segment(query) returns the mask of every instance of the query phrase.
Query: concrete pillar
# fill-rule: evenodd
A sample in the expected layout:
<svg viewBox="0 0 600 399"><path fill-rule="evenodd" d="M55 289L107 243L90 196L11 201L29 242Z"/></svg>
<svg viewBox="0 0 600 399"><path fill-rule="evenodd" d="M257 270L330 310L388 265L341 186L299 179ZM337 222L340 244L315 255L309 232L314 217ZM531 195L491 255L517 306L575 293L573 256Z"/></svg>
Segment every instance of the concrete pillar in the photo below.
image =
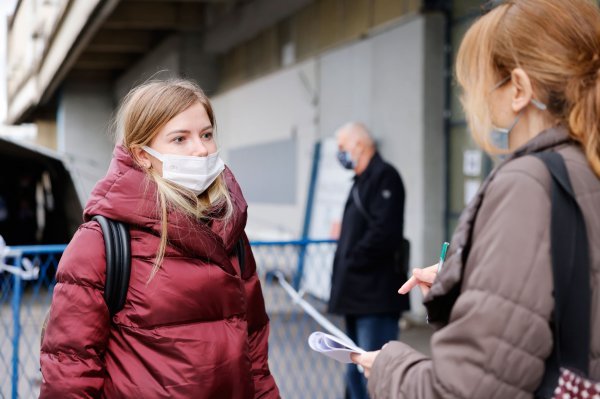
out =
<svg viewBox="0 0 600 399"><path fill-rule="evenodd" d="M105 82L90 82L72 81L66 83L62 88L59 98L57 121L57 149L59 153L63 154L72 176L80 201L84 206L95 183L105 175L110 161L114 143L111 130L111 126L114 104L109 84Z"/></svg>
<svg viewBox="0 0 600 399"><path fill-rule="evenodd" d="M36 142L40 145L53 150L57 150L57 126L56 121L52 120L39 119L34 122L37 127L37 137Z"/></svg>
<svg viewBox="0 0 600 399"><path fill-rule="evenodd" d="M217 54L210 54L202 50L202 36L197 33L188 33L180 35L179 58L179 74L184 77L194 79L202 88L206 94L211 95L215 92L218 86L219 79Z"/></svg>
<svg viewBox="0 0 600 399"><path fill-rule="evenodd" d="M190 78L198 82L207 94L212 94L216 89L218 82L217 58L215 54L208 54L202 50L202 37L198 32L175 34L165 39L155 48L147 54L138 62L117 79L114 89L115 98L118 101L132 88L151 78L158 79L164 79L178 77Z"/></svg>

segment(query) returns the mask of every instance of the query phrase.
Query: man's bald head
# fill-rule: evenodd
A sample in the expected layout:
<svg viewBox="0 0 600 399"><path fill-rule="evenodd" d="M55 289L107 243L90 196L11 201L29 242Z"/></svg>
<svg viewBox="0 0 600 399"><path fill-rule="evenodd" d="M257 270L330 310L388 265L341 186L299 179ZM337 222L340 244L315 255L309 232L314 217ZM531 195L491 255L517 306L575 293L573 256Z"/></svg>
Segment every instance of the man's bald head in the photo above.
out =
<svg viewBox="0 0 600 399"><path fill-rule="evenodd" d="M359 143L366 148L370 148L374 149L375 146L374 141L367 127L363 123L359 122L349 122L340 127L336 132L336 134L338 141L338 145L342 141L352 147Z"/></svg>
<svg viewBox="0 0 600 399"><path fill-rule="evenodd" d="M368 165L376 151L374 141L368 129L363 123L357 122L349 122L339 128L336 132L338 147L339 151L347 151L350 155L354 164L354 169L357 175L361 174Z"/></svg>

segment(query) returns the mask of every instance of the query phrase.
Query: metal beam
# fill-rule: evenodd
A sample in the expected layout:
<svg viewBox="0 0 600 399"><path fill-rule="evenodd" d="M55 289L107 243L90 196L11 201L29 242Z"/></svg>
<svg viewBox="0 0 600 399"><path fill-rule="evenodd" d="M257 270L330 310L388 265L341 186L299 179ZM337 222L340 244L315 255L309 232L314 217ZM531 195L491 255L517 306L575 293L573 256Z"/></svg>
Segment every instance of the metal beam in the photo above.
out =
<svg viewBox="0 0 600 399"><path fill-rule="evenodd" d="M208 29L205 34L204 45L204 49L208 52L215 52L220 53L225 52L234 46L256 35L261 31L271 26L277 22L291 15L297 11L313 2L313 0L255 0L220 19L214 22L213 27Z"/></svg>
<svg viewBox="0 0 600 399"><path fill-rule="evenodd" d="M145 53L151 49L157 40L157 35L154 31L136 30L101 30L90 43L86 50L93 52L131 53Z"/></svg>
<svg viewBox="0 0 600 399"><path fill-rule="evenodd" d="M202 19L204 5L197 3L159 2L153 1L133 1L131 2L123 2L118 5L113 13L106 21L103 26L104 29L141 29L164 30L201 30L203 26Z"/></svg>
<svg viewBox="0 0 600 399"><path fill-rule="evenodd" d="M98 70L111 69L124 69L140 58L135 54L105 53L93 53L87 52L82 54L72 68L77 70L86 69Z"/></svg>
<svg viewBox="0 0 600 399"><path fill-rule="evenodd" d="M41 95L38 103L44 103L48 101L80 55L84 51L86 47L107 17L112 13L119 0L102 0L97 6L91 16L87 21L83 29L71 45L67 54L60 60L60 66L49 75L47 82L40 82L41 88Z"/></svg>
<svg viewBox="0 0 600 399"><path fill-rule="evenodd" d="M122 1L131 2L159 2L166 3L164 2L175 3L235 3L239 1L240 0L124 0Z"/></svg>

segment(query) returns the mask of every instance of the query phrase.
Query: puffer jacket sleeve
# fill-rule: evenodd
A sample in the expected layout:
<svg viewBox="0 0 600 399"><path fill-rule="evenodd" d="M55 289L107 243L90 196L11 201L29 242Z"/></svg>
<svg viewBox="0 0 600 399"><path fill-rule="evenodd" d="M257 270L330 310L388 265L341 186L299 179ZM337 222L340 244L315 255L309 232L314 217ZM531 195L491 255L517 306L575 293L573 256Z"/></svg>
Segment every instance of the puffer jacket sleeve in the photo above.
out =
<svg viewBox="0 0 600 399"><path fill-rule="evenodd" d="M268 363L268 353L269 321L266 311L259 278L256 272L256 266L247 237L244 236L246 251L246 268L243 275L246 297L248 302L247 313L249 344L249 353L252 364L252 376L255 389L255 398L268 399L275 399L280 397L278 388L270 371Z"/></svg>
<svg viewBox="0 0 600 399"><path fill-rule="evenodd" d="M552 334L549 325L550 314L554 305L552 295L552 277L549 238L550 208L549 183L535 178L541 174L530 174L523 168L514 168L507 165L489 185L475 223L472 244L465 268L465 279L459 296L452 310L449 323L433 335L431 343L432 358L428 358L403 343L393 342L384 347L374 363L368 388L373 398L428 398L511 398L518 399L531 398L544 373L544 359L549 355L552 345ZM534 167L544 167L538 160L525 162L539 162Z"/></svg>
<svg viewBox="0 0 600 399"><path fill-rule="evenodd" d="M48 324L41 347L41 360L42 382L40 398L97 398L101 396L105 373L103 357L109 334L109 313L103 297L103 290L105 278L105 260L104 243L101 231L97 224L89 223L80 227L63 254L58 269Z"/></svg>

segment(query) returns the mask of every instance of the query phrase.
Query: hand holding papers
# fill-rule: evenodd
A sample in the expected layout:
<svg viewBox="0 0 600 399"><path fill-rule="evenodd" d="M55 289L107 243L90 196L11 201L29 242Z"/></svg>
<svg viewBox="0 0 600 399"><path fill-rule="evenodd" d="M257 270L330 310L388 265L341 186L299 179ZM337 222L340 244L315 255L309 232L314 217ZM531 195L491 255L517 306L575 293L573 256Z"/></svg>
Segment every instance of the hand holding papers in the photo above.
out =
<svg viewBox="0 0 600 399"><path fill-rule="evenodd" d="M308 339L309 346L314 350L342 363L352 363L350 356L351 353L366 353L366 351L351 344L335 336L321 332L313 332Z"/></svg>

